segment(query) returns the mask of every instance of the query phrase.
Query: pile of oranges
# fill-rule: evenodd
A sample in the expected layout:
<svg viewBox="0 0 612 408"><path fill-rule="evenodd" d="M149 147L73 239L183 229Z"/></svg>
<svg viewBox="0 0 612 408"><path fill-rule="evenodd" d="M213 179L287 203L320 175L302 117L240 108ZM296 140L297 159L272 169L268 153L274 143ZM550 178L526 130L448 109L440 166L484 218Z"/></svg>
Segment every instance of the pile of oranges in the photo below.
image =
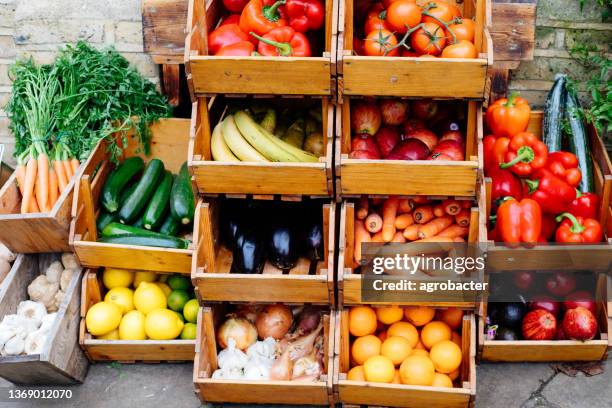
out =
<svg viewBox="0 0 612 408"><path fill-rule="evenodd" d="M391 306L376 307L364 306L351 307L349 314L349 330L352 340L350 349L351 367L347 375L348 380L453 388L453 381L459 377L459 371L462 360L462 340L458 330L462 328L463 311L453 308L437 310L426 306L411 306L407 307Z"/></svg>

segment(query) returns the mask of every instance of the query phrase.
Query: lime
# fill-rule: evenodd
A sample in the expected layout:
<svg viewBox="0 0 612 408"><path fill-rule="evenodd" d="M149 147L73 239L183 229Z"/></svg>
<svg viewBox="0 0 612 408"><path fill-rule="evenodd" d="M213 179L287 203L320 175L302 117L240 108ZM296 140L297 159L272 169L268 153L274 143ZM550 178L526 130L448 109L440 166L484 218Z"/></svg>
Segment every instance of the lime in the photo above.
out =
<svg viewBox="0 0 612 408"><path fill-rule="evenodd" d="M184 290L173 290L168 297L167 302L170 309L177 312L181 312L184 306L190 298L188 293Z"/></svg>
<svg viewBox="0 0 612 408"><path fill-rule="evenodd" d="M182 322L185 322L185 319L183 315L181 314L183 313L175 312Z"/></svg>
<svg viewBox="0 0 612 408"><path fill-rule="evenodd" d="M199 305L197 299L190 299L184 306L183 311L183 315L184 315L186 320L191 323L196 323L197 321L197 317L199 309Z"/></svg>
<svg viewBox="0 0 612 408"><path fill-rule="evenodd" d="M186 277L181 275L173 275L168 278L168 279L166 283L174 290L188 290L191 285L190 279Z"/></svg>
<svg viewBox="0 0 612 408"><path fill-rule="evenodd" d="M195 339L196 337L197 326L193 323L186 323L181 333L180 338L183 339L188 340Z"/></svg>

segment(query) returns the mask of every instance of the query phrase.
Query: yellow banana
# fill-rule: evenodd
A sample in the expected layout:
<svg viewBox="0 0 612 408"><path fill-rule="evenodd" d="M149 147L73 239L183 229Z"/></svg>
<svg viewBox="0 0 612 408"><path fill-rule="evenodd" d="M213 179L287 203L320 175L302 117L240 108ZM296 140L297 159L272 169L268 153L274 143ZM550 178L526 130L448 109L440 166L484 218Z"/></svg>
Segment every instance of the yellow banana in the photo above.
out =
<svg viewBox="0 0 612 408"><path fill-rule="evenodd" d="M214 161L231 162L236 162L240 161L232 152L226 144L224 140L223 135L221 129L222 125L220 121L214 128L211 137L211 150L212 156Z"/></svg>
<svg viewBox="0 0 612 408"><path fill-rule="evenodd" d="M260 131L260 127L245 111L239 111L234 114L234 118L237 128L245 139L259 152L271 161L280 162L295 162L299 161L297 157L289 153L272 142L268 136Z"/></svg>
<svg viewBox="0 0 612 408"><path fill-rule="evenodd" d="M263 128L257 124L256 125L261 134L263 134L273 143L296 158L298 162L318 162L318 158L315 156L286 142L279 138L275 137L268 132Z"/></svg>
<svg viewBox="0 0 612 408"><path fill-rule="evenodd" d="M268 160L256 150L245 140L236 126L233 116L229 115L222 123L221 132L225 142L235 156L239 158L241 161L254 162L268 162Z"/></svg>

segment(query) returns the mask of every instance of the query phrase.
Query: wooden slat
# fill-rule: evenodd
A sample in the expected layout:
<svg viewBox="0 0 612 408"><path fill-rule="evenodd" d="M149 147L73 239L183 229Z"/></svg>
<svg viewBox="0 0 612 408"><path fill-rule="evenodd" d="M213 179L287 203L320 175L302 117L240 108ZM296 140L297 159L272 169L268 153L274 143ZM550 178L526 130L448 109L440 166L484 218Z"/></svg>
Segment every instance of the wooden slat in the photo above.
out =
<svg viewBox="0 0 612 408"><path fill-rule="evenodd" d="M536 0L516 2L505 0L492 2L492 24L490 30L494 45L495 61L509 61L532 60L534 56L536 7Z"/></svg>
<svg viewBox="0 0 612 408"><path fill-rule="evenodd" d="M184 51L185 39L185 30L187 19L188 0L143 0L142 5L143 38L144 48L145 52L152 54L159 54L168 56L173 55L178 55L182 57Z"/></svg>

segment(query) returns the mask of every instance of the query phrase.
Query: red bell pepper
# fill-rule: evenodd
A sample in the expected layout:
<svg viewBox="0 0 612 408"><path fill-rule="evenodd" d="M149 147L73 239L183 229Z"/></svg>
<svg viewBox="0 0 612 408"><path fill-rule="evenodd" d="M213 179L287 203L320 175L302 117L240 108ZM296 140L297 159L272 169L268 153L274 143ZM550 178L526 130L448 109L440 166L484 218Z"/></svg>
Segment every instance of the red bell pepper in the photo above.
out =
<svg viewBox="0 0 612 408"><path fill-rule="evenodd" d="M518 200L521 200L523 195L522 191L523 189L520 179L511 172L507 170L503 170L496 167L490 174L492 180L491 191L491 200L494 208L497 208L497 201L505 197L512 197Z"/></svg>
<svg viewBox="0 0 612 408"><path fill-rule="evenodd" d="M527 100L519 97L514 92L507 98L499 99L489 106L485 116L487 125L489 129L494 135L499 136L512 137L517 134L526 130L530 119L531 111Z"/></svg>
<svg viewBox="0 0 612 408"><path fill-rule="evenodd" d="M249 36L241 30L237 24L227 24L220 26L210 33L208 37L208 47L210 55L216 55L219 50L220 49L228 45L234 44L241 41L249 41Z"/></svg>
<svg viewBox="0 0 612 408"><path fill-rule="evenodd" d="M557 228L557 222L554 215L546 214L542 214L542 222L541 237L547 242L553 239Z"/></svg>
<svg viewBox="0 0 612 408"><path fill-rule="evenodd" d="M255 48L252 42L246 41L241 41L239 42L222 47L215 55L218 56L251 56L256 55Z"/></svg>
<svg viewBox="0 0 612 408"><path fill-rule="evenodd" d="M543 213L552 214L558 214L568 210L572 202L576 197L576 189L567 184L565 181L557 177L546 169L540 169L533 174L534 180L524 180L529 188L529 192L528 196L538 202L541 208Z"/></svg>
<svg viewBox="0 0 612 408"><path fill-rule="evenodd" d="M570 152L558 151L557 152L549 153L548 156L546 168L558 177L565 180L570 186L575 187L580 183L582 176L580 169L578 167L578 160L576 156Z"/></svg>
<svg viewBox="0 0 612 408"><path fill-rule="evenodd" d="M577 196L572 202L569 207L568 212L577 217L590 218L594 219L598 219L599 207L599 195L590 192L584 193L577 191Z"/></svg>
<svg viewBox="0 0 612 408"><path fill-rule="evenodd" d="M569 213L561 213L556 219L561 223L555 234L555 241L561 243L597 243L601 242L603 235L603 231L599 222L594 219L580 217L576 217Z"/></svg>
<svg viewBox="0 0 612 408"><path fill-rule="evenodd" d="M308 57L311 55L310 46L307 38L301 33L288 26L273 29L262 37L252 32L250 34L259 40L258 51L262 56L285 56Z"/></svg>
<svg viewBox="0 0 612 408"><path fill-rule="evenodd" d="M279 12L279 8L285 4L285 0L280 0L271 5L265 5L264 0L250 0L244 8L241 14L239 25L241 30L246 33L255 32L256 34L261 36L266 34L273 29L287 25L286 21Z"/></svg>
<svg viewBox="0 0 612 408"><path fill-rule="evenodd" d="M235 13L240 13L244 8L248 2L248 0L223 0L223 4L228 11Z"/></svg>
<svg viewBox="0 0 612 408"><path fill-rule="evenodd" d="M489 176L492 171L499 168L499 165L505 161L505 157L510 143L510 139L505 137L498 137L491 135L489 135L483 138L483 143L484 165L485 175Z"/></svg>
<svg viewBox="0 0 612 408"><path fill-rule="evenodd" d="M505 158L507 162L500 164L500 168L504 169L508 168L519 176L526 177L530 175L535 171L545 166L547 162L548 152L546 145L530 132L521 132L512 137Z"/></svg>
<svg viewBox="0 0 612 408"><path fill-rule="evenodd" d="M239 24L240 18L240 14L232 14L227 17L228 18L223 19L219 25L219 27L224 25L231 24Z"/></svg>
<svg viewBox="0 0 612 408"><path fill-rule="evenodd" d="M541 233L542 214L539 204L534 200L527 198L518 201L512 198L510 198L501 204L497 211L496 227L498 236L504 243L511 247L519 246L522 243L534 245L539 240Z"/></svg>
<svg viewBox="0 0 612 408"><path fill-rule="evenodd" d="M289 25L297 31L303 33L312 30L317 30L322 26L325 18L325 8L323 4L320 0L287 0L285 9L289 20Z"/></svg>

